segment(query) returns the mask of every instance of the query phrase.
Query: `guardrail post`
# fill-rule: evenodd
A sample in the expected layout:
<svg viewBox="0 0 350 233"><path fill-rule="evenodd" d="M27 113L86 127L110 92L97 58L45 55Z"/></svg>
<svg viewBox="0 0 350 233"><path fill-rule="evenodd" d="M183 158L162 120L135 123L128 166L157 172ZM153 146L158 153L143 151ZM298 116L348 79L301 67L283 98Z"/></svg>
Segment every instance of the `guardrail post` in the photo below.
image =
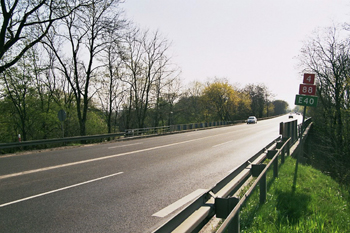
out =
<svg viewBox="0 0 350 233"><path fill-rule="evenodd" d="M260 180L259 184L260 188L260 203L262 204L266 201L267 191L266 174L267 173L264 173ZM252 164L251 172L253 177L258 177L262 171L263 171L266 166L265 164Z"/></svg>
<svg viewBox="0 0 350 233"><path fill-rule="evenodd" d="M278 177L278 155L273 161L273 170L274 178ZM267 154L267 158L269 159L273 159L277 152L278 154L278 151L276 150L269 150Z"/></svg>
<svg viewBox="0 0 350 233"><path fill-rule="evenodd" d="M273 170L274 178L276 178L278 177L278 155L273 162L274 166L274 172Z"/></svg>
<svg viewBox="0 0 350 233"><path fill-rule="evenodd" d="M268 150L267 157L268 159L272 159L277 152L277 150Z"/></svg>
<svg viewBox="0 0 350 233"><path fill-rule="evenodd" d="M286 146L285 145L282 149L282 145L283 146L285 142L283 141L279 141L281 142L277 142L276 148L279 149L283 150L281 152L281 163L283 164L285 160L285 150Z"/></svg>
<svg viewBox="0 0 350 233"><path fill-rule="evenodd" d="M215 200L215 209L216 217L219 218L227 218L228 216L238 203L239 202L239 198L234 197L224 198L220 198L216 197ZM228 227L228 232L233 233L239 233L240 231L240 221L239 210L230 223Z"/></svg>
<svg viewBox="0 0 350 233"><path fill-rule="evenodd" d="M293 136L292 134L293 140L292 139L293 142L297 141L298 137L298 132L297 131L298 123L296 119L294 122L293 120L293 127L292 125L293 129Z"/></svg>
<svg viewBox="0 0 350 233"><path fill-rule="evenodd" d="M267 194L267 186L266 177L266 173L264 173L259 183L260 189L260 202L261 204L265 203Z"/></svg>
<svg viewBox="0 0 350 233"><path fill-rule="evenodd" d="M282 122L280 122L279 133L280 135L284 135L283 130L284 132L284 123Z"/></svg>

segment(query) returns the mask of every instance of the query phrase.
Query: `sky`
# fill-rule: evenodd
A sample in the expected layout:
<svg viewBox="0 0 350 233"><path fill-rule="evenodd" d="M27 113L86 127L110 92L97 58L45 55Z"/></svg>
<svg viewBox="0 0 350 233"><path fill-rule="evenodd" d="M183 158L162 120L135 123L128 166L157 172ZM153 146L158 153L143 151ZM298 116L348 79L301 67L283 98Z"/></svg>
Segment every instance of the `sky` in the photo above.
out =
<svg viewBox="0 0 350 233"><path fill-rule="evenodd" d="M350 22L350 1L340 0L126 0L121 5L125 12L127 18L143 29L154 31L158 30L167 40L171 41L170 55L173 61L181 70L181 79L184 86L194 81L204 82L217 78L226 78L230 84L243 88L246 84L264 84L274 96L273 100L286 100L292 110L294 106L295 95L299 92L299 85L302 81L302 68L298 67L299 62L297 58L304 43L313 33L318 28L324 28L339 23Z"/></svg>

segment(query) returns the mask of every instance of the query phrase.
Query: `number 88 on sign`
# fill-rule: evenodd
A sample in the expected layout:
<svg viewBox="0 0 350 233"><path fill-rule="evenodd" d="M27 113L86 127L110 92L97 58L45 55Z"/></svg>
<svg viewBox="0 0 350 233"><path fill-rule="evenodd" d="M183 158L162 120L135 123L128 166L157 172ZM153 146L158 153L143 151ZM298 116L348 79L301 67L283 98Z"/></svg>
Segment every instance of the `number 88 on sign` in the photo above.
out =
<svg viewBox="0 0 350 233"><path fill-rule="evenodd" d="M300 84L299 93L301 95L316 95L316 85L310 85Z"/></svg>
<svg viewBox="0 0 350 233"><path fill-rule="evenodd" d="M316 85L314 85L315 78L315 74L311 74L305 73L304 75L303 84L300 84L299 93L299 95L297 95L296 94L295 105L309 106L316 107L318 98L316 95Z"/></svg>

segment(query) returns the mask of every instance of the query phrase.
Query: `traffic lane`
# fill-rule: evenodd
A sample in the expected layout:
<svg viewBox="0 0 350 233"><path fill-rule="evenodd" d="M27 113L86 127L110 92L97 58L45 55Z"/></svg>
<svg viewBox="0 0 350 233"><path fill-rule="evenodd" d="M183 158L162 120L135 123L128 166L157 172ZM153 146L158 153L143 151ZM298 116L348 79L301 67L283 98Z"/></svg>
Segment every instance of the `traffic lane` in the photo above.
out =
<svg viewBox="0 0 350 233"><path fill-rule="evenodd" d="M303 117L301 114L289 113L291 114L285 115L285 119L283 119L283 122L288 122L292 121L297 120L298 124L297 122L298 125L302 123ZM292 116L292 118L289 117Z"/></svg>
<svg viewBox="0 0 350 233"><path fill-rule="evenodd" d="M45 170L54 169L67 166L77 165L77 164L93 162L97 161L130 154L143 152L149 150L154 150L158 148L167 147L180 144L187 143L191 141L191 139L187 138L179 140L179 142L172 142L175 140L168 140L167 144L163 144L158 142L159 141L154 138L145 143L147 146L135 148L135 145L140 145L144 144L144 141L136 143L120 145L112 146L104 148L104 154L100 149L98 152L90 151L88 153L84 150L79 151L79 153L73 153L70 151L65 151L65 153L71 154L68 162L67 160L62 161L63 156L59 156L53 155L54 157L42 154L39 158L35 155L31 157L31 163L28 163L28 161L20 161L20 158L16 157L16 160L11 162L13 164L7 163L2 160L2 165L6 167L15 167L10 165L22 164L27 166L27 170L23 168L19 171L11 169L12 172L8 172L1 176L0 175L0 179L8 177L22 175L35 172L39 172ZM49 164L45 162L49 160L49 156L51 160ZM76 158L75 154L79 154L79 159ZM121 148L125 148L128 147L128 149L123 151ZM32 164L37 165L33 167ZM71 158L75 158L74 160Z"/></svg>
<svg viewBox="0 0 350 233"><path fill-rule="evenodd" d="M144 176L140 175L135 179L142 180L143 185L136 189L115 177L104 182L78 187L75 189L65 190L64 195L57 193L48 196L44 196L39 199L34 199L24 203L17 204L17 209L11 209L16 205L4 207L1 211L0 227L8 232L136 232L146 232L164 218L152 217L152 214L159 210L157 206L160 200L156 198L161 196L158 191L151 188L145 180ZM175 187L177 183L168 180L163 187L162 182L158 182L158 186L168 190L165 195L165 200L177 200L172 198L171 188Z"/></svg>
<svg viewBox="0 0 350 233"><path fill-rule="evenodd" d="M75 147L59 148L50 150L46 150L34 152L29 152L29 154L22 154L14 155L0 156L0 176L2 175L43 168L43 167L56 166L61 164L72 163L84 160L93 159L110 155L114 153L126 153L136 149L144 149L155 143L160 146L162 142L157 143L159 137L152 138L147 138L121 141L98 144L92 144Z"/></svg>
<svg viewBox="0 0 350 233"><path fill-rule="evenodd" d="M127 177L123 175L115 181L108 179L109 183L96 183L86 185L87 190L81 190L84 186L69 190L65 190L59 193L55 193L9 206L4 207L1 211L3 214L5 209L10 214L4 214L2 221L3 225L7 227L7 232L11 232L12 227L16 227L18 220L21 219L21 229L31 229L32 232L47 232L48 230L62 232L60 227L65 226L65 232L74 232L78 231L89 232L101 232L104 227L104 221L109 222L107 233L118 228L118 232L144 232L145 227L150 227L160 220L150 216L158 210L157 204L164 204L156 198L162 196L154 186L168 190L164 195L167 201L176 200L177 197L171 198L174 193L171 189L174 188L182 194L180 189L175 187L182 184L176 176L181 175L177 170L175 175L167 174L163 170L160 178L157 171L158 165L141 167L132 173L129 173ZM135 229L131 227L142 222L141 226L137 225ZM150 177L145 174L154 173ZM96 207L94 203L101 203ZM90 204L91 199L96 201ZM164 169L169 172L169 167ZM13 216L11 212L17 213ZM72 217L67 218L68 215Z"/></svg>
<svg viewBox="0 0 350 233"><path fill-rule="evenodd" d="M223 175L227 175L223 173L222 163L217 163L222 160L221 156L225 157L227 153L223 151L219 152L215 148L215 161L211 162L213 159L212 152L200 153L191 153L180 160L170 162L166 159L162 160L158 159L161 165L155 163L148 166L140 166L146 161L150 160L149 156L143 156L146 160L135 166L134 173L129 175L124 183L128 183L127 187L122 187L121 190L128 190L127 193L120 195L128 199L124 201L120 200L116 205L123 206L123 203L132 203L136 201L138 203L147 203L151 206L146 207L141 205L128 207L119 214L125 212L130 213L129 218L134 215L144 221L151 224L143 226L150 226L159 222L152 217L152 212L160 209L181 197L184 193L188 193L195 188L202 188L207 185L205 188L211 188L218 180L215 174L216 172L213 168L217 169ZM131 227L125 223L126 219L122 219L122 221L118 222L117 226L127 230L126 226ZM198 158L207 158L208 162L205 162L195 159ZM166 155L162 156L155 156L164 158L172 155L165 151ZM146 194L151 190L159 190L154 193ZM98 197L94 197L104 203L109 200L102 200ZM150 209L150 207L154 207L149 212L143 213L146 209ZM225 165L227 164L227 158L223 160ZM89 215L84 217L89 219L93 217ZM80 208L81 202L75 204ZM33 219L27 223L31 226ZM207 182L212 178L208 184L204 184L203 181ZM67 228L74 231L78 228ZM150 199L155 200L151 205ZM122 211L124 208L117 208ZM46 218L46 211L43 217ZM85 216L81 211L80 215ZM201 168L203 165L208 167ZM133 185L134 181L138 184ZM159 178L159 174L163 175ZM82 200L81 196L78 200ZM142 216L138 215L142 212ZM50 222L50 218L46 221ZM42 224L38 221L38 225ZM141 196L136 195L141 193ZM158 187L151 187L155 185ZM96 188L100 190L103 188ZM141 208L145 210L140 211ZM70 192L70 190L64 192Z"/></svg>
<svg viewBox="0 0 350 233"><path fill-rule="evenodd" d="M245 124L235 125L235 126L216 128L208 130L203 130L192 132L169 135L158 137L146 138L128 141L117 142L93 145L89 145L73 148L60 149L49 151L45 151L23 155L1 156L0 159L0 176L3 175L20 172L28 170L39 169L43 167L54 166L61 164L76 162L83 160L111 155L113 150L116 153L125 153L137 149L144 149L150 146L159 146L170 142L180 142L189 138L194 139L203 135L209 135L232 130L237 130ZM276 122L277 118L259 122L264 124L268 122L272 126L271 122Z"/></svg>
<svg viewBox="0 0 350 233"><path fill-rule="evenodd" d="M1 202L7 202L12 201L5 198L16 198L18 199L37 194L34 192L44 192L61 187L70 185L76 183L81 182L85 179L93 179L94 177L108 175L106 172L113 171L114 169L125 170L131 170L149 164L154 163L154 159L158 163L163 161L168 162L170 156L174 156L175 158L179 159L181 155L185 155L192 151L203 151L210 147L210 142L215 144L215 140L211 140L204 144L200 141L206 139L206 138L199 140L188 140L184 142L188 142L186 146L182 147L186 143L178 144L171 144L167 146L148 148L145 150L137 150L125 155L116 154L116 156L111 158L109 157L104 160L92 161L81 164L74 164L67 167L65 163L60 167L56 167L52 169L50 167L42 171L34 171L32 173L1 179L0 182L2 188L0 192L0 198ZM24 191L20 192L15 190L20 187ZM214 138L217 136L210 136L210 138ZM140 155L140 157L135 157L135 155ZM41 188L44 190L39 190Z"/></svg>
<svg viewBox="0 0 350 233"><path fill-rule="evenodd" d="M126 142L119 142L104 144L81 146L83 147L54 150L24 155L19 155L0 157L0 177L8 174L17 173L29 170L33 170L57 165L77 162L90 159L94 159L119 153L126 153L131 152L134 150L142 150L151 147L166 145L172 143L187 141L193 139L197 139L204 136L220 134L227 131L231 132L232 130L237 131L240 127L225 127L224 130L214 129L208 130L211 132L201 131L196 131L202 133L189 133L169 135L158 137L147 138L128 141Z"/></svg>
<svg viewBox="0 0 350 233"><path fill-rule="evenodd" d="M16 198L18 199L37 194L34 192L45 192L49 189L54 189L81 182L87 179L92 179L95 177L107 175L116 168L120 170L135 169L145 164L154 163L154 159L159 160L158 163L163 160L167 161L171 155L178 159L193 151L205 154L213 154L218 153L218 148L210 150L211 146L219 146L226 149L223 153L231 154L231 150L236 151L240 148L244 148L249 141L254 142L247 148L257 148L254 150L258 151L269 142L275 138L275 136L269 137L270 131L266 131L265 136L260 136L255 133L253 137L249 131L244 135L237 130L233 133L228 131L218 137L214 135L198 138L195 140L191 139L183 142L179 145L175 143L167 146L150 148L144 151L138 150L126 155L130 156L133 154L142 154L141 158L129 157L120 159L116 155L117 162L109 161L113 158L108 158L106 162L102 161L94 161L90 164L72 165L72 168L64 168L66 167L51 169L54 171L50 173L45 172L43 176L40 171L35 174L27 176L21 176L17 179L15 178L0 180L3 187L0 192L1 199L2 203L12 201L7 198ZM249 155L241 154L235 156L242 157L244 161L236 159L236 163L244 162ZM205 157L186 157L191 161L201 161ZM23 192L16 191L17 187L22 187ZM134 168L130 168L130 164L134 164ZM255 132L259 127L255 126L254 129ZM44 190L38 190L41 186ZM163 156L157 157L158 153ZM34 189L36 183L38 188ZM108 166L112 164L113 168ZM226 141L223 141L223 136ZM261 140L262 137L265 141Z"/></svg>
<svg viewBox="0 0 350 233"><path fill-rule="evenodd" d="M118 183L113 182L114 188L110 185L112 180L117 180L119 177L113 177L100 182L100 186L93 183L66 190L64 191L64 195L60 192L23 202L1 208L0 213L0 228L6 232L118 232L116 229L112 230L111 226L119 216L112 210L119 207L114 202L118 198ZM100 202L101 198L105 201Z"/></svg>
<svg viewBox="0 0 350 233"><path fill-rule="evenodd" d="M164 170L156 173L154 174L166 174L166 171L170 171L173 167L177 173L175 174L179 174L194 170L199 171L205 171L202 175L198 176L202 178L204 177L204 180L208 180L208 178L213 177L216 177L211 175L216 172L211 170L214 167L218 167L222 168L219 166L210 166L210 169L201 169L201 167L202 161L197 164L193 163L188 163L191 158L192 160L197 156L192 155L188 157L190 158L190 159L186 158L183 162L181 166L177 168L173 165L166 167L165 172ZM186 191L180 189L174 185L169 185L171 186L161 190L166 190L166 193L164 201L167 202L171 201L172 199L170 198L169 191L172 187L176 187L171 194L176 194L176 191L178 191L179 196L176 196L174 200L181 197ZM188 185L184 185L184 187L194 188L193 187L193 183L190 182L185 182L183 177L180 177L176 183L188 183ZM151 184L155 182L155 180L157 184L161 184L160 183L156 178L150 178L149 180ZM159 167L157 166L149 166L151 171L157 171L157 169L153 169ZM177 176L170 172L169 175L174 181ZM166 187L167 184L172 183L168 181L170 179L164 179L168 182L160 186ZM136 177L142 177L149 172L144 172L138 176ZM202 159L206 153L198 153L198 154ZM219 161L222 159L218 158L219 154L221 154L216 151L217 161ZM215 178L213 178L214 181L213 184L219 180ZM189 179L193 182L193 177L191 174L191 179ZM143 187L142 184L139 184L138 187ZM202 186L198 186L198 188L202 188L203 187L203 183ZM190 165L190 168L187 168L186 165ZM163 203L158 200L156 203ZM180 164L178 160L175 164ZM126 225L122 223L121 223L117 225ZM195 181L194 184L198 183L199 182ZM210 142L206 142L205 145ZM175 163L167 163L169 164L173 164ZM213 185L209 185L210 188ZM157 196L163 196L161 195L157 194L159 195ZM143 170L141 169L136 169L139 170ZM210 163L206 163L204 164L208 164ZM206 175L209 173L210 175ZM210 154L212 153L207 153ZM213 156L208 156L211 157ZM137 166L140 167L142 166ZM192 169L195 168L197 169ZM219 169L222 170L224 169Z"/></svg>
<svg viewBox="0 0 350 233"><path fill-rule="evenodd" d="M175 134L173 135L167 135L159 137L145 138L114 142L112 143L89 145L81 146L73 148L66 148L64 149L60 148L49 151L40 151L27 154L0 156L0 176L30 170L39 169L44 167L55 166L62 164L78 162L79 161L111 155L115 153L126 153L135 150L139 150L147 148L151 146L159 146L169 142L177 142L185 140L188 140L188 136L186 137L182 136L182 134ZM190 135L191 137L196 135Z"/></svg>
<svg viewBox="0 0 350 233"><path fill-rule="evenodd" d="M21 228L37 232L57 231L58 232L74 232L78 231L89 232L104 231L109 232L118 229L118 232L142 232L156 224L166 220L152 217L152 214L167 205L180 198L186 193L186 189L191 190L203 186L196 187L200 182L214 176L205 169L200 169L201 163L196 164L190 163L185 158L180 165L180 169L170 165L166 167L157 165L148 167L143 167L127 177L121 176L114 179L107 179L108 183L103 182L85 186L70 190L65 190L64 195L56 193L26 202L30 206L21 207L22 203L18 204L20 218L24 217L21 221ZM9 227L17 225L18 216L14 218L6 219L10 214L4 219L4 225ZM199 179L193 179L193 173L198 173L199 170L204 171L204 175L199 174ZM185 165L189 166L188 163L198 169L188 169ZM138 181L137 186L131 184ZM198 156L189 155L192 158ZM146 176L152 172L152 176ZM185 191L180 187L186 187ZM153 187L154 183L158 189ZM199 156L205 156L201 153ZM165 174L160 177L159 174ZM161 171L157 170L162 167ZM39 229L34 228L36 225Z"/></svg>
<svg viewBox="0 0 350 233"><path fill-rule="evenodd" d="M39 169L45 167L54 166L62 164L78 162L83 160L92 159L109 155L111 155L111 149L109 149L110 146L114 147L118 143L120 153L121 152L126 152L132 150L136 142L128 141L118 142L102 144L87 145L76 147L61 148L55 149L48 151L41 151L35 152L28 154L12 155L6 156L0 156L0 176L3 175L25 171L30 170Z"/></svg>
<svg viewBox="0 0 350 233"><path fill-rule="evenodd" d="M251 135L257 135L256 131L266 131L267 136L270 132L265 130L267 129L262 128L262 123L261 125L253 127L255 128L250 127L254 132L247 131L244 127L240 129L238 127L233 131L228 131L226 130L218 135L213 134L205 136L203 135L194 139L188 139L184 141L178 143L172 143L160 146L146 148L145 150L141 150L131 151L126 154L115 154L114 156L116 157L148 152L149 151L155 151L165 149L159 153L166 154L170 152L167 150L177 151L173 149L181 148L184 144L182 151L177 154L184 155L188 152L190 148L195 151L201 151L206 150L212 146L220 145L224 145L229 143L238 147L241 145L245 145L245 141L254 140ZM48 180L53 179L53 180L60 179L61 176L65 174L69 174L69 170L66 172L61 172L56 166L53 170L57 170L57 172L51 173L55 175L50 175L44 176L38 175L39 178L30 178L30 182L31 181L43 182L43 178ZM258 140L256 141L264 144L257 144L256 147L260 149L272 140L275 137L273 135L270 139L263 137L265 141ZM28 179L29 178L25 177L23 182L17 180L12 184L16 184L18 187L21 183L25 184L28 183ZM73 177L77 177L76 176L77 171L82 171L82 169L78 170L72 170ZM89 161L83 161L81 162L92 163L99 162L94 160L93 161L87 160ZM87 170L92 169L88 166L82 166ZM50 182L53 184L59 184L57 180L56 182ZM112 158L108 157L104 159L108 160ZM32 189L24 189L29 192ZM78 165L72 164L73 168ZM247 138L246 140L242 142L243 138ZM149 159L146 159L145 163L147 163ZM49 185L43 185L43 187L47 187ZM62 166L66 166L68 164L63 164ZM12 183L7 183L6 187L7 186ZM41 171L33 171L36 173ZM102 171L106 169L101 168ZM64 179L68 181L71 179ZM96 165L92 165L93 168ZM47 168L51 170L51 167ZM195 144L198 143L198 146ZM225 140L229 139L229 141Z"/></svg>

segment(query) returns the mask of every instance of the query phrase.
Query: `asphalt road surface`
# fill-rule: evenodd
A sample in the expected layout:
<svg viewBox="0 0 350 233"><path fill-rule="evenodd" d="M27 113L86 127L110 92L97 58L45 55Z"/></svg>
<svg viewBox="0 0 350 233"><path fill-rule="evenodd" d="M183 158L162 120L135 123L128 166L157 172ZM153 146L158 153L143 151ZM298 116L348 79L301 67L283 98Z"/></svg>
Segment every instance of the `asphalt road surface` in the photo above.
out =
<svg viewBox="0 0 350 233"><path fill-rule="evenodd" d="M164 136L72 148L18 155L0 156L0 232L46 232L133 232L151 232L177 213L190 201L210 188L273 140L279 136L279 122L291 120L287 115L249 125L245 124Z"/></svg>

